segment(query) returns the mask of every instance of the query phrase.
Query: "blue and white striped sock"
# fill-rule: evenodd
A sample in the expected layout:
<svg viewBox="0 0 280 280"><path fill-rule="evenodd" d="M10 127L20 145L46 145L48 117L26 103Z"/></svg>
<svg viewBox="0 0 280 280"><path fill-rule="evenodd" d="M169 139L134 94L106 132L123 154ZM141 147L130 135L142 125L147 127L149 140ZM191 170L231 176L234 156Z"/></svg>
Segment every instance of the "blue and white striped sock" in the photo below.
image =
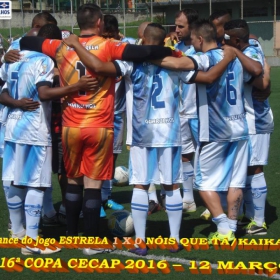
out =
<svg viewBox="0 0 280 280"><path fill-rule="evenodd" d="M183 204L181 195L179 187L178 189L171 191L166 191L166 211L168 216L170 231L170 237L172 237L176 239L179 244L180 239L179 234L181 224L182 216Z"/></svg>
<svg viewBox="0 0 280 280"><path fill-rule="evenodd" d="M142 189L134 188L131 202L132 216L134 222L135 236L137 238L141 238L144 242L145 240L146 222L148 210L148 191Z"/></svg>

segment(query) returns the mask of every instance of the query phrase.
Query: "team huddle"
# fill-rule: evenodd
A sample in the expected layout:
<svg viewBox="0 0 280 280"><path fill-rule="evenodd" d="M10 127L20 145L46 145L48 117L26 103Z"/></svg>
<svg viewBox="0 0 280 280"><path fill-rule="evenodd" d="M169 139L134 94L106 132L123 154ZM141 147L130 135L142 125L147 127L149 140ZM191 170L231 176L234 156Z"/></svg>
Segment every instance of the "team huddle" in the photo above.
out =
<svg viewBox="0 0 280 280"><path fill-rule="evenodd" d="M265 221L265 205L267 189L262 166L267 164L270 138L273 128L273 118L268 99L270 92L270 69L267 64L260 44L250 32L245 20L232 20L227 11L220 11L212 14L209 19L198 19L198 13L190 8L179 11L175 17L176 30L168 38L165 30L160 24L147 22L140 25L138 31L138 43L119 36L117 19L109 15L103 16L99 7L93 4L85 4L78 9L77 20L80 30L80 36L72 35L62 40L61 32L51 19L37 25L33 19L32 28L40 27L37 36L27 35L13 43L11 51L2 59L1 78L5 82L0 97L2 108L1 127L3 164L2 177L10 217L12 237L21 239L26 235L34 239L38 236L42 206L46 222L56 216L51 199L52 158L60 163L56 173L68 178L62 196L62 207L66 216L67 236L78 236L79 215L84 214L84 237L99 236L99 218L106 216L104 206L120 211L123 207L111 198L113 172L116 159L122 148L125 116L127 121L127 136L126 143L129 147L129 184L134 185L131 202L131 209L136 237L145 242L146 220L148 215L160 208L154 184L161 185L161 199L168 217L170 236L178 241L178 247L169 251L175 253L183 249L179 234L183 212L197 211L192 189L197 189L207 208L200 217L207 219L211 217L218 231L209 234L209 245L215 239L232 241L240 227L248 234L262 235L268 233ZM51 115L52 105L61 106L62 127L57 130ZM23 254L50 254L60 251L47 248L43 250L26 246L21 250ZM86 255L110 252L115 248L85 248L82 252ZM135 246L130 252L142 256L148 254L148 248ZM58 141L62 148L55 152L52 148ZM61 82L58 86L54 72ZM183 184L183 197L179 185ZM24 204L25 215L21 213Z"/></svg>

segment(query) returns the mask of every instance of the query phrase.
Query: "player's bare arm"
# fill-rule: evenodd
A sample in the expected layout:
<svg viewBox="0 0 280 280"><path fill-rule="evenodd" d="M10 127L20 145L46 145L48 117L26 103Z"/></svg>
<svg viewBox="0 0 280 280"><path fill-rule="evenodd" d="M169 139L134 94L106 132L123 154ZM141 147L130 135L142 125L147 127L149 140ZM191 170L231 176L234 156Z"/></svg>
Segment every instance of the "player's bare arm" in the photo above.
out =
<svg viewBox="0 0 280 280"><path fill-rule="evenodd" d="M224 50L228 48L232 48L235 52L237 57L240 61L243 67L248 73L254 77L261 75L263 70L262 67L262 66L259 62L254 60L247 56L241 51L236 48L226 45L224 45L223 48Z"/></svg>
<svg viewBox="0 0 280 280"><path fill-rule="evenodd" d="M81 45L79 41L78 36L71 34L69 37L63 40L65 44L66 44L70 47L74 48L80 59L89 71L100 75L113 76L117 76L117 73L116 68L113 63L109 62L105 63L98 58L98 57L93 54L89 52Z"/></svg>
<svg viewBox="0 0 280 280"><path fill-rule="evenodd" d="M224 51L224 58L217 64L209 70L207 72L199 71L198 71L196 76L194 77L193 82L198 83L210 84L212 83L221 76L226 69L228 65L232 60L236 58L236 55L233 49L227 49L225 50Z"/></svg>
<svg viewBox="0 0 280 280"><path fill-rule="evenodd" d="M86 76L82 76L80 80L76 83L68 86L51 88L45 85L43 86L38 87L38 91L40 100L43 101L51 100L66 96L77 92L77 91L81 91L90 92L95 91L99 89L99 85L97 79L93 78L89 75L84 75Z"/></svg>
<svg viewBox="0 0 280 280"><path fill-rule="evenodd" d="M0 103L8 107L13 108L18 108L24 111L33 111L37 109L40 105L41 104L37 101L32 100L34 99L28 98L23 98L19 100L13 99L9 94L8 90L6 89L4 89L0 95Z"/></svg>
<svg viewBox="0 0 280 280"><path fill-rule="evenodd" d="M264 78L268 84L268 85L264 90L260 90L256 88L254 90L252 94L253 97L257 100L261 102L265 101L270 95L271 93L270 76L270 66L265 59L264 64Z"/></svg>
<svg viewBox="0 0 280 280"><path fill-rule="evenodd" d="M4 56L5 63L6 62L13 63L19 61L21 56L20 55L20 51L18 50L9 50Z"/></svg>
<svg viewBox="0 0 280 280"><path fill-rule="evenodd" d="M194 70L195 68L195 63L192 58L184 56L179 58L169 56L159 60L152 60L151 62L161 67L173 70L178 70L183 71Z"/></svg>

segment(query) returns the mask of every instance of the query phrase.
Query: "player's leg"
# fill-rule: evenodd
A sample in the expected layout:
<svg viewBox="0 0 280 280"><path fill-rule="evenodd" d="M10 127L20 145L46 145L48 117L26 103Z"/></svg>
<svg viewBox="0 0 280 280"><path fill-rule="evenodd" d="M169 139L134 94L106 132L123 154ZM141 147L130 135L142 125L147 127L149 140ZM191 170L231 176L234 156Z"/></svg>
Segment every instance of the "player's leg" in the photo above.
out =
<svg viewBox="0 0 280 280"><path fill-rule="evenodd" d="M181 151L181 147L172 147L170 148L157 148L158 152L158 158L160 174L160 180L165 189L166 197L166 210L168 217L170 232L170 237L175 238L179 245L180 239L179 235L182 217L183 205L179 185L182 181L182 174ZM173 250L170 252L176 252L181 249L181 247L177 250Z"/></svg>
<svg viewBox="0 0 280 280"><path fill-rule="evenodd" d="M65 195L66 220L67 228L67 235L72 236L78 236L78 230L79 216L82 209L83 199L83 175L80 171L80 166L82 158L82 146L83 148L81 130L80 128L63 127L62 132L63 158L65 166L66 173L68 178L68 182Z"/></svg>
<svg viewBox="0 0 280 280"><path fill-rule="evenodd" d="M156 188L155 184L151 183L148 189L149 205L148 215L150 215L160 210L160 207L159 202L157 197Z"/></svg>
<svg viewBox="0 0 280 280"><path fill-rule="evenodd" d="M263 166L268 164L268 156L270 140L270 134L258 134L254 135L250 135L250 143L249 141L250 149L250 158L247 177L247 187L249 191L244 194L245 205L246 209L245 213L245 217L253 219L247 226L246 231L249 234L264 235L267 233L267 229L265 221L265 207L267 192L267 186L265 178L263 171Z"/></svg>
<svg viewBox="0 0 280 280"><path fill-rule="evenodd" d="M229 153L227 163L231 165L232 175L227 197L228 209L227 213L229 225L232 232L236 232L237 228L237 221L239 214L240 207L242 203L243 197L243 190L246 185L247 168L248 160L248 141L239 141L231 143L231 149L229 149Z"/></svg>
<svg viewBox="0 0 280 280"><path fill-rule="evenodd" d="M150 183L154 183L155 174L158 174L157 169L157 156L155 148L147 148L143 147L131 146L130 148L129 165L129 180L130 184L134 184L134 186L131 203L132 215L134 223L135 237L142 239L145 243L146 233L146 222L148 210L148 190ZM136 248L129 251L139 255L147 255L147 249ZM150 166L156 167L151 170Z"/></svg>
<svg viewBox="0 0 280 280"><path fill-rule="evenodd" d="M122 151L124 134L124 124L125 112L122 112L114 114L114 138L113 147L114 161L114 165L113 170L115 170L115 166L116 160L118 156ZM105 208L109 208L113 210L121 210L125 208L120 204L115 201L112 197L112 193L113 183L112 179L111 179L106 182L103 183L101 191L102 193L102 202ZM105 212L104 210L103 214L103 216Z"/></svg>
<svg viewBox="0 0 280 280"><path fill-rule="evenodd" d="M63 155L62 140L61 133L53 133L52 136L52 146L53 150L52 161L52 170L54 174L57 174L57 177L61 192L61 204L59 210L58 218L61 223L66 224L66 217L65 200L65 196L67 185L67 178L63 159Z"/></svg>
<svg viewBox="0 0 280 280"><path fill-rule="evenodd" d="M227 217L222 208L218 191L227 191L231 178L231 166L226 162L229 160L226 151L230 150L231 143L220 143L212 142L210 143L203 143L199 146L197 148L195 159L195 187L198 189L203 200L210 212L213 218L212 220L217 226L217 232L209 236L209 242L211 243L212 238L224 239L225 238L232 239L234 238L228 224Z"/></svg>
<svg viewBox="0 0 280 280"><path fill-rule="evenodd" d="M193 190L193 177L194 173L193 164L193 160L195 149L193 142L193 139L189 124L188 119L184 118L180 118L181 126L182 144L183 142L182 149L182 157L183 179L183 211L186 212L195 212L196 210L196 205L194 201Z"/></svg>
<svg viewBox="0 0 280 280"><path fill-rule="evenodd" d="M12 232L14 236L22 237L25 235L25 231L23 223L22 214L22 210L24 206L24 201L26 193L26 187L15 186L12 184L7 187L8 191L6 195L9 214L12 226ZM2 178L4 182L9 182L14 181L15 177L15 171L18 167L17 162L18 157L20 157L18 148L16 148L17 144L10 142L6 141L3 156L3 165ZM22 171L23 166L20 166L20 170Z"/></svg>
<svg viewBox="0 0 280 280"><path fill-rule="evenodd" d="M99 236L100 218L100 211L102 202L101 195L101 188L103 180L108 180L112 178L113 170L113 129L109 128L82 128L82 137L84 146L80 171L84 176L84 189L85 187L83 205L84 227L84 236L88 237L91 236ZM87 255L91 255L99 253L109 252L109 249L88 249L83 249L83 253Z"/></svg>

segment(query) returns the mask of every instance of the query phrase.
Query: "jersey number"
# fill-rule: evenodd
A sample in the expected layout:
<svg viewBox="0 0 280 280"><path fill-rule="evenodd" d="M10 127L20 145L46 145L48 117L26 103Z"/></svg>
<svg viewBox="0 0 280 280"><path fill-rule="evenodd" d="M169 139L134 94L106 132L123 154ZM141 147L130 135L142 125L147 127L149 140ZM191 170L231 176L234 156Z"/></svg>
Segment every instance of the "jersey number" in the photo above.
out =
<svg viewBox="0 0 280 280"><path fill-rule="evenodd" d="M12 83L11 88L14 89L15 95L15 97L13 98L18 99L18 71L14 71L12 72L11 73L11 79Z"/></svg>
<svg viewBox="0 0 280 280"><path fill-rule="evenodd" d="M233 72L229 72L226 78L226 84L227 82L226 90L227 100L230 105L236 105L237 94L236 91L235 87L233 86L231 82L235 80L234 74Z"/></svg>
<svg viewBox="0 0 280 280"><path fill-rule="evenodd" d="M154 81L152 87L152 97L151 99L152 107L155 109L165 108L165 102L163 101L158 101L157 98L160 94L162 90L163 87L162 82L162 77L161 79L160 75L156 75L154 79Z"/></svg>
<svg viewBox="0 0 280 280"><path fill-rule="evenodd" d="M76 63L76 67L75 68L78 72L78 79L79 79L83 76L85 75L86 69L82 62L81 61L77 61ZM79 91L79 95L81 96L85 96L86 94L86 92L84 91Z"/></svg>

